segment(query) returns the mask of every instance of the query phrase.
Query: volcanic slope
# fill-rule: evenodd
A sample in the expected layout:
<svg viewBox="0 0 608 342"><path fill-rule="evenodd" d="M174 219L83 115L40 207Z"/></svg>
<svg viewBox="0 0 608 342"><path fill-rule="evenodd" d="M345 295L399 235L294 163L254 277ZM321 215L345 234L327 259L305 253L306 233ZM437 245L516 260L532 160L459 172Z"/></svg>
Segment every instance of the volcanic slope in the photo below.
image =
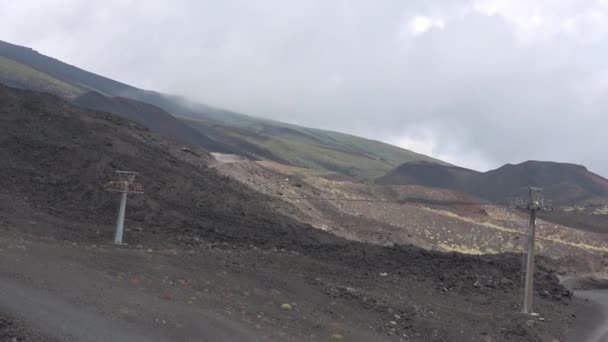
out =
<svg viewBox="0 0 608 342"><path fill-rule="evenodd" d="M545 194L557 204L564 205L577 203L598 198L608 198L608 180L587 170L584 166L564 163L533 161L528 161L517 165L507 164L497 169L483 173L463 168L420 162L404 163L376 181L380 184L407 184L452 189L465 192L498 202L504 202L511 195L524 193L529 186L544 187Z"/></svg>
<svg viewBox="0 0 608 342"><path fill-rule="evenodd" d="M156 133L179 142L184 142L193 145L199 146L211 151L224 152L233 152L233 150L201 133L176 118L160 108L140 101L121 97L108 97L96 92L87 92L75 98L72 102L77 105L84 108L111 113L127 119L134 121Z"/></svg>
<svg viewBox="0 0 608 342"><path fill-rule="evenodd" d="M52 96L0 87L0 156L5 162L0 165L0 255L0 308L52 338L62 340L69 336L116 336L145 339L152 333L156 340L273 341L323 341L340 338L351 341L466 341L490 338L494 341L548 341L566 334L575 309L554 276L541 267L538 273L537 307L546 320L530 323L518 313L519 258L513 255L469 256L425 251L414 247L387 247L347 241L304 224L276 210L286 204L223 175L209 165L212 157L201 149L166 142L135 123L104 113L82 110ZM101 184L114 178L116 169L141 171L138 180L145 186L146 194L130 197L125 241L130 245L118 247L111 244L117 196L104 192ZM53 329L58 321L64 321L63 329Z"/></svg>
<svg viewBox="0 0 608 342"><path fill-rule="evenodd" d="M180 118L180 125L188 126L189 130L182 127L172 138L187 138L195 134L203 136L188 140L213 151L237 153L256 159L268 159L299 166L335 171L362 178L371 179L379 177L403 162L410 161L425 161L446 164L439 160L381 142L341 133L303 127L254 117L193 102L180 97L140 89L78 68L41 54L31 49L0 41L0 83L27 89L50 92L71 100L83 95L77 103L87 108L106 110L130 119L138 114L138 122L157 132L158 122L153 121L160 110L154 109L150 116L143 115L138 108L126 116L125 109L132 108L134 104L125 104L125 98L149 104ZM91 91L99 93L93 97L85 94ZM178 127L178 123L172 122L170 127ZM102 101L98 94L109 98ZM162 134L171 133L166 130L158 132Z"/></svg>
<svg viewBox="0 0 608 342"><path fill-rule="evenodd" d="M267 161L253 161L238 160L228 163L220 163L215 167L223 173L286 204L284 208L277 207L281 212L321 229L352 240L385 245L410 243L423 248L444 251L457 251L470 254L489 254L507 252L521 252L528 218L526 214L468 194L451 190L413 185L377 185L346 179L340 175L293 167ZM537 236L539 253L556 258L569 256L600 255L607 252L608 234L581 231L570 226L539 219ZM216 158L222 160L229 158Z"/></svg>
<svg viewBox="0 0 608 342"><path fill-rule="evenodd" d="M137 225L144 225L150 229L161 229L175 237L178 231L196 230L199 235L229 236L255 239L264 242L277 235L295 234L306 229L291 229L292 222L276 215L270 215L270 206L257 193L205 167L205 161L213 158L205 151L193 147L187 148L163 140L135 123L123 120L111 114L81 110L53 96L14 90L2 86L1 103L2 109L0 143L1 158L6 161L0 167L2 175L0 186L18 199L26 199L32 206L43 208L61 216L110 223L115 213L114 203L110 203L106 194L99 190L103 183L115 179L115 170L131 170L142 171L139 179L143 184L153 184L146 189L146 196L134 197L130 206L132 222ZM307 237L315 239L315 230L301 238L294 236L290 240L306 243ZM180 158L192 158L195 152L199 167L185 162L180 163Z"/></svg>
<svg viewBox="0 0 608 342"><path fill-rule="evenodd" d="M165 137L184 142L197 145L207 149L222 152L234 152L220 143L211 139L165 111L152 105L136 100L120 97L114 97L102 94L78 83L71 83L60 80L44 72L25 65L0 55L0 83L13 87L55 94L71 101L81 107L91 109L108 112L136 122ZM0 52L2 46L0 42Z"/></svg>
<svg viewBox="0 0 608 342"><path fill-rule="evenodd" d="M542 213L541 217L556 223L590 231L605 233L608 222L608 180L587 170L584 166L565 163L529 161L517 165L507 164L497 169L483 173L462 168L436 165L428 163L405 163L378 179L375 183L390 185L416 185L457 190L500 203L506 203L510 196L525 196L528 186L544 188L545 197L551 200L556 210L549 214Z"/></svg>

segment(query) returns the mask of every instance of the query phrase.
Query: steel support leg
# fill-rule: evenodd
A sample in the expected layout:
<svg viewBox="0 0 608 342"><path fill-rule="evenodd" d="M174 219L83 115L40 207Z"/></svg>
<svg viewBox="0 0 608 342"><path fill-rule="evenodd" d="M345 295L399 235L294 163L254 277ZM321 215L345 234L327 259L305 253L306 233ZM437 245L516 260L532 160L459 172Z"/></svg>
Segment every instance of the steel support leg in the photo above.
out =
<svg viewBox="0 0 608 342"><path fill-rule="evenodd" d="M119 208L117 221L115 235L114 243L119 245L123 243L122 241L123 239L124 225L125 213L127 201L127 194L128 193L125 192L121 193L121 199Z"/></svg>
<svg viewBox="0 0 608 342"><path fill-rule="evenodd" d="M535 263L534 259L535 239L535 233L536 211L532 209L530 213L530 218L528 230L528 243L527 254L525 286L524 293L524 297L523 312L527 314L533 314L533 288Z"/></svg>

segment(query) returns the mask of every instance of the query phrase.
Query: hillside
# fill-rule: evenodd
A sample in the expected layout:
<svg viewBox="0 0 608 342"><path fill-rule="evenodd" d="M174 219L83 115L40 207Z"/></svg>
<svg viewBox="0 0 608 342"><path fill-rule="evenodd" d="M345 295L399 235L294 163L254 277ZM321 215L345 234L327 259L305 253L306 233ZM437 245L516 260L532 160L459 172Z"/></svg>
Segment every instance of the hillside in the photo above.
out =
<svg viewBox="0 0 608 342"><path fill-rule="evenodd" d="M474 170L453 166L444 166L431 163L421 162L406 162L376 180L376 183L381 184L412 185L419 185L428 187L443 188L478 194L477 191L480 190L477 185L483 177L483 174Z"/></svg>
<svg viewBox="0 0 608 342"><path fill-rule="evenodd" d="M430 250L455 251L470 254L492 254L510 252L518 253L522 250L528 217L523 213L458 191L415 185L378 185L338 178L331 174L304 168L297 168L266 161L250 161L219 156L214 168L262 193L269 195L289 205L277 206L277 210L302 222L347 239L382 245L410 244ZM551 212L539 220L537 225L538 253L552 258L575 257L607 252L606 243L608 237L604 228L594 233L572 228L580 226L554 222L556 212Z"/></svg>
<svg viewBox="0 0 608 342"><path fill-rule="evenodd" d="M34 50L0 41L0 56L4 57L2 61L12 72L0 72L0 82L12 86L48 92L72 99L90 91L94 91L110 98L115 97L127 98L150 104L178 117L204 135L216 141L215 147L220 151L231 151L253 158L268 159L293 165L340 172L352 176L368 179L377 178L402 163L410 161L426 161L446 165L443 162L420 154L383 143L345 134L297 126L274 121L261 119L192 102L179 97L140 89L94 74L38 53ZM114 114L126 116L124 109L116 110L114 106L94 107L115 110ZM198 137L206 142L201 146L209 148L213 146L207 139ZM155 123L140 122L154 131Z"/></svg>
<svg viewBox="0 0 608 342"><path fill-rule="evenodd" d="M516 165L508 164L496 169L483 173L463 168L424 163L405 163L377 180L378 184L408 184L451 189L474 194L490 200L503 203L511 196L524 194L529 186L544 188L546 197L559 205L571 205L599 198L608 198L608 180L587 170L584 166L564 163L533 161L529 161Z"/></svg>
<svg viewBox="0 0 608 342"><path fill-rule="evenodd" d="M60 80L48 74L29 67L10 59L0 56L0 83L13 87L55 94L70 100L75 104L81 107L111 113L136 122L159 134L176 141L196 145L206 149L221 152L236 152L210 138L158 107L139 101L124 97L104 95L85 86L77 86Z"/></svg>
<svg viewBox="0 0 608 342"><path fill-rule="evenodd" d="M24 65L13 60L0 56L0 79L3 84L13 87L27 89L55 94L67 98L73 98L84 92L81 88L54 78L42 72Z"/></svg>
<svg viewBox="0 0 608 342"><path fill-rule="evenodd" d="M92 335L108 340L149 340L150 335L160 341L204 339L219 341L284 341L287 336L296 340L325 341L338 334L352 341L401 341L406 334L411 341L428 341L427 336L437 336L438 340L467 341L469 336L488 336L497 341L516 333L521 341L549 340L563 335L572 319L565 322L559 317L570 317L575 310L554 277L544 268L539 268L537 304L548 323L530 326L517 310L519 259L514 255L470 256L424 251L414 247L386 247L348 241L302 223L275 209L286 205L212 169L204 151L197 151L198 158L134 123L106 113L84 110L50 95L12 89L0 85L0 158L5 161L0 167L0 227L3 232L0 242L0 290L0 307L35 327L47 340L84 339ZM139 170L138 180L145 186L145 195L130 196L125 236L128 246L110 245L118 197L103 190L102 185L113 178L116 169ZM282 303L291 303L292 311L281 310ZM544 290L552 297L540 296Z"/></svg>
<svg viewBox="0 0 608 342"><path fill-rule="evenodd" d="M563 205L574 204L595 199L608 197L608 180L591 172L585 166L565 163L532 161L528 161L517 165L507 164L495 170L488 171L485 175L484 191L488 198L499 199L501 195L516 192L520 192L528 186L535 186L543 188L548 198L552 199L556 204Z"/></svg>
<svg viewBox="0 0 608 342"><path fill-rule="evenodd" d="M137 89L127 85L83 70L62 62L56 59L40 54L32 49L0 41L0 55L29 67L47 74L61 81L95 90L105 94L116 96L129 91L134 91Z"/></svg>
<svg viewBox="0 0 608 342"><path fill-rule="evenodd" d="M245 155L254 159L266 159L300 167L332 171L351 176L367 179L373 179L402 161L424 161L445 165L445 163L420 154L398 148L388 144L340 133L306 128L269 121L252 122L248 120L230 125L205 120L182 117L182 119L193 127L228 146L233 146L233 149L246 151Z"/></svg>
<svg viewBox="0 0 608 342"><path fill-rule="evenodd" d="M192 128L165 111L159 108L144 102L120 97L108 97L96 92L91 91L83 94L74 99L72 102L80 107L100 111L111 113L138 123L154 132L177 141L199 146L211 151L224 152L232 152L232 150Z"/></svg>
<svg viewBox="0 0 608 342"><path fill-rule="evenodd" d="M608 205L608 180L587 170L584 166L564 163L532 161L528 161L517 165L508 164L497 169L483 173L467 169L423 163L405 163L375 181L379 184L423 185L425 186L455 190L471 194L499 203L506 203L511 196L525 196L529 186L540 187L544 189L545 198L551 201L556 210L550 213L541 213L541 217L556 223L597 232L606 232Z"/></svg>
<svg viewBox="0 0 608 342"><path fill-rule="evenodd" d="M0 165L0 172L4 175L0 180L0 186L16 203L23 200L35 208L45 208L55 216L77 220L81 219L112 223L115 213L115 204L101 188L104 183L115 178L114 170L130 170L141 171L140 182L147 184L145 200L135 198L130 209L132 222L143 225L173 239L177 238L185 231L196 231L199 236L212 235L242 239L252 238L261 241L270 241L269 237L277 235L286 236L297 232L290 229L289 220L273 214L267 200L239 184L217 174L204 166L211 157L206 157L204 151L198 152L198 167L184 161L192 154L153 135L146 129L112 115L80 109L50 95L23 92L0 86L0 157L7 162ZM307 238L294 236L290 243L306 243ZM286 229L280 232L273 229Z"/></svg>

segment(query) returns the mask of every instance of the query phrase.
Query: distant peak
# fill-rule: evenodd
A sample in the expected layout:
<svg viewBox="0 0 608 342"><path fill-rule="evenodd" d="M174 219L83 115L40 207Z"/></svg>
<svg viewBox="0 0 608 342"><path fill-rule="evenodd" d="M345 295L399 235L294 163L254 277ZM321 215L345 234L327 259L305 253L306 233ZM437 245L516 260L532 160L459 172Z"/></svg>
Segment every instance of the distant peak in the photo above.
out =
<svg viewBox="0 0 608 342"><path fill-rule="evenodd" d="M588 169L583 165L571 163L558 162L552 161L529 160L523 162L519 164L505 164L505 166L517 166L540 167L557 167L576 168L586 170Z"/></svg>

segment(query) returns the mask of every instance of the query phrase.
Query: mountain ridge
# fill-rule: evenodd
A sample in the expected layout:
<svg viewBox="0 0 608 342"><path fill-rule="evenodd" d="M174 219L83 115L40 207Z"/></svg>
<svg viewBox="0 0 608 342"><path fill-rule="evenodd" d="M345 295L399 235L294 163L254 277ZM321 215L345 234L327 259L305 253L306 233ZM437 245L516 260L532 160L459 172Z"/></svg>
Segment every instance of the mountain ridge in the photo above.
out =
<svg viewBox="0 0 608 342"><path fill-rule="evenodd" d="M483 198L498 202L505 202L509 196L520 195L530 186L534 186L544 188L546 196L561 205L571 205L577 202L602 198L608 198L608 179L589 171L585 166L571 163L564 163L549 161L530 160L517 164L506 164L496 169L483 172L457 167L451 167L422 163L404 163L375 181L380 184L408 184L451 189L474 194Z"/></svg>
<svg viewBox="0 0 608 342"><path fill-rule="evenodd" d="M72 100L90 91L94 91L110 98L105 102L112 102L114 97L126 98L150 104L157 107L180 120L203 136L193 140L203 140L207 142L203 147L215 146L218 151L227 151L244 155L253 159L266 159L296 166L341 172L349 176L370 180L379 177L398 165L407 161L424 160L441 164L448 164L437 159L381 142L342 133L287 124L271 120L258 118L193 102L181 97L137 88L87 71L41 54L32 49L0 41L0 56L42 73L20 82L21 88L53 93ZM76 87L66 96L51 86L55 80ZM10 81L0 67L0 81L6 84ZM128 116L124 111L108 107L113 114ZM155 126L146 123L143 117L139 117L139 122L150 128ZM53 80L36 86L40 79L48 79ZM193 135L193 131L189 130L188 135Z"/></svg>

